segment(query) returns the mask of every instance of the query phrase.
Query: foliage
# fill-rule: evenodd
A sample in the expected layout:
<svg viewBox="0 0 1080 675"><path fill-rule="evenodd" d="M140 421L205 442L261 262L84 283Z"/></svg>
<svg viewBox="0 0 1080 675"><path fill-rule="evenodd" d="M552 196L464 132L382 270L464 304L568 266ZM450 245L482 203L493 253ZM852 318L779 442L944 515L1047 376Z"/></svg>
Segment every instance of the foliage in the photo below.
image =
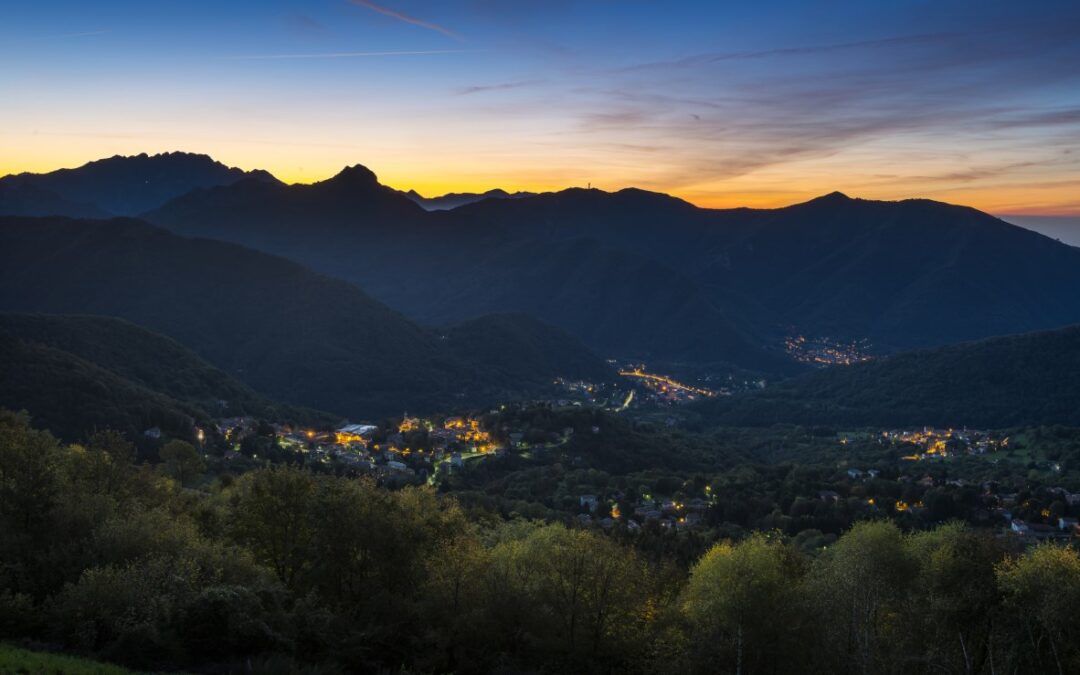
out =
<svg viewBox="0 0 1080 675"><path fill-rule="evenodd" d="M2 412L0 427L0 640L35 640L134 668L280 672L556 672L913 673L1074 672L1080 665L1080 627L1073 611L1080 598L1080 557L1072 547L1044 545L1025 552L1007 540L955 523L910 534L881 519L858 522L832 543L820 533L790 538L776 531L720 539L683 565L667 548L652 549L647 531L637 536L463 510L454 498L420 486L391 491L372 482L283 467L258 468L203 492L181 487L171 450L159 469L139 463L133 446L116 433L96 433L82 445L62 445L48 433L34 430L25 416ZM42 657L4 649L0 658L35 665ZM176 457L188 456L187 448L175 444Z"/></svg>

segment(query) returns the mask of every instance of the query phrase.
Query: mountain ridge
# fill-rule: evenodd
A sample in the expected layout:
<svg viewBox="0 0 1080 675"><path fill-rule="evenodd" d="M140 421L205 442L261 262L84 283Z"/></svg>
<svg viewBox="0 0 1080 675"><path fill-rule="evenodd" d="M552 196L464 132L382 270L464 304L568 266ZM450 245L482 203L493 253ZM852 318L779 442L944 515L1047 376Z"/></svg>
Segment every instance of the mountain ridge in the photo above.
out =
<svg viewBox="0 0 1080 675"><path fill-rule="evenodd" d="M215 240L182 237L131 218L96 221L64 219L0 218L0 310L15 312L79 313L118 316L176 340L269 398L354 417L368 417L399 412L403 407L420 411L457 403L486 402L503 395L526 395L536 390L509 380L480 362L460 360L431 331L416 325L347 282L315 274L292 261ZM568 338L564 347L576 360L600 358L584 356ZM498 346L511 356L523 344L507 342Z"/></svg>

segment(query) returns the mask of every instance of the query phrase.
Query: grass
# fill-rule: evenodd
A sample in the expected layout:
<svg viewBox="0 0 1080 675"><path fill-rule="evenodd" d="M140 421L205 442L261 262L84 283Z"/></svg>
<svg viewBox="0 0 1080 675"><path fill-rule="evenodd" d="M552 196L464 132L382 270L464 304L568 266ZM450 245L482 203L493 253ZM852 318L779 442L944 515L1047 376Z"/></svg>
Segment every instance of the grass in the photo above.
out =
<svg viewBox="0 0 1080 675"><path fill-rule="evenodd" d="M0 643L0 675L130 675L134 672L117 666L66 655L32 651Z"/></svg>

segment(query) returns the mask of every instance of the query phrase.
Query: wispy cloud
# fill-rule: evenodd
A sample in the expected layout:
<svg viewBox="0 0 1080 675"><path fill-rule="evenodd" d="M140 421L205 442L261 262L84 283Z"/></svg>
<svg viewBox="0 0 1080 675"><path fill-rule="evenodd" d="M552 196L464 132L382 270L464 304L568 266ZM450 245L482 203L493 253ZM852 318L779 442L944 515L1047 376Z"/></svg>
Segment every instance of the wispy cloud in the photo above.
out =
<svg viewBox="0 0 1080 675"><path fill-rule="evenodd" d="M957 33L934 33L899 36L880 39L806 46L773 48L762 50L698 54L671 61L662 61L638 64L622 69L628 71L660 68L690 66L729 61L791 56L803 56L855 50L926 44L953 39L963 34Z"/></svg>
<svg viewBox="0 0 1080 675"><path fill-rule="evenodd" d="M486 85L478 85L465 87L458 89L455 93L462 96L488 92L517 89L541 84L545 81L536 79L522 81L501 83Z"/></svg>
<svg viewBox="0 0 1080 675"><path fill-rule="evenodd" d="M348 0L353 4L374 11L402 22L406 23L437 32L458 41L464 41L464 38L459 34L445 27L435 23L423 20L375 3L368 0Z"/></svg>
<svg viewBox="0 0 1080 675"><path fill-rule="evenodd" d="M278 54L250 55L244 55L229 57L238 60L277 60L300 59L331 59L406 56L452 54L469 53L477 50L460 50L418 50L396 51L368 51L312 53Z"/></svg>

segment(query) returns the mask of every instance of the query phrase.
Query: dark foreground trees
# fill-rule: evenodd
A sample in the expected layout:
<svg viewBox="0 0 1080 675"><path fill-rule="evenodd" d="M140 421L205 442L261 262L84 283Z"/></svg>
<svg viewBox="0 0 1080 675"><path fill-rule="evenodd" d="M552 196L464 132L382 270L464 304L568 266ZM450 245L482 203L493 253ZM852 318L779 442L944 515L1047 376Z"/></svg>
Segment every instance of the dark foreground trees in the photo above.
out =
<svg viewBox="0 0 1080 675"><path fill-rule="evenodd" d="M64 446L17 415L0 411L0 640L28 639L142 668L219 672L484 672L973 673L1080 672L1080 558L1070 547L1042 546L1023 552L1007 540L955 524L908 535L886 522L860 522L831 546L810 555L779 535L763 533L715 546L687 570L649 558L601 533L553 524L465 515L456 503L427 489L385 490L368 481L319 476L296 469L262 468L201 492L182 487L176 460L190 456L183 447L158 467L137 464L131 446L115 434L98 434L82 445Z"/></svg>

